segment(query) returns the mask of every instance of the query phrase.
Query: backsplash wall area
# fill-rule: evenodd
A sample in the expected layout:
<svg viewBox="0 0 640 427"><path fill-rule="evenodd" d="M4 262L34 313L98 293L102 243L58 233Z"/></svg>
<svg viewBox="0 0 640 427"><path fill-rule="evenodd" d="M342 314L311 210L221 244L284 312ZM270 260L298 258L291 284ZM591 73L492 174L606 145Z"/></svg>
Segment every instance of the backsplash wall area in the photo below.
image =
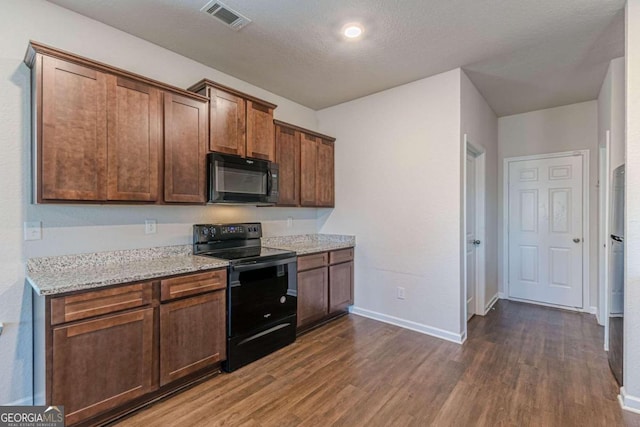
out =
<svg viewBox="0 0 640 427"><path fill-rule="evenodd" d="M207 206L112 206L27 205L26 221L35 222L43 221L42 240L29 241L25 242L25 258L45 256L162 246L188 244L192 243L192 225L199 223L262 222L264 236L317 233L316 208L289 208L211 205ZM156 234L145 234L145 223L147 219L157 220Z"/></svg>

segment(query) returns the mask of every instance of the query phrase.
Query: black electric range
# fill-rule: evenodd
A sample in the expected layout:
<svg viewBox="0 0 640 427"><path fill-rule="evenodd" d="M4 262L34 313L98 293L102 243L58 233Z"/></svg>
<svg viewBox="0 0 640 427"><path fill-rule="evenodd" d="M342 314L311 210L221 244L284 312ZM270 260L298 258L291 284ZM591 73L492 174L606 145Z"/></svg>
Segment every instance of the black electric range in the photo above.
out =
<svg viewBox="0 0 640 427"><path fill-rule="evenodd" d="M233 371L295 341L297 313L297 258L295 252L277 249L261 247L262 228L260 223L241 223L237 224L202 224L194 225L194 255L207 256L229 260L227 290L227 357L222 368L229 372Z"/></svg>

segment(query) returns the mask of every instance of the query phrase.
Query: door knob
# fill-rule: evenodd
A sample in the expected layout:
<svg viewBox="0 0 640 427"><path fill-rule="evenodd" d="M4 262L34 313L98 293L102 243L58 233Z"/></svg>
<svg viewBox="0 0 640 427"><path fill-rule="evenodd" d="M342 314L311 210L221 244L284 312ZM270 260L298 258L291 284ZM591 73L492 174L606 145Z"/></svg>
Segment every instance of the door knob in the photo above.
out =
<svg viewBox="0 0 640 427"><path fill-rule="evenodd" d="M579 238L574 238L573 241L575 243L580 243L581 239Z"/></svg>
<svg viewBox="0 0 640 427"><path fill-rule="evenodd" d="M481 241L479 240L473 240L472 243L477 246L481 244Z"/></svg>

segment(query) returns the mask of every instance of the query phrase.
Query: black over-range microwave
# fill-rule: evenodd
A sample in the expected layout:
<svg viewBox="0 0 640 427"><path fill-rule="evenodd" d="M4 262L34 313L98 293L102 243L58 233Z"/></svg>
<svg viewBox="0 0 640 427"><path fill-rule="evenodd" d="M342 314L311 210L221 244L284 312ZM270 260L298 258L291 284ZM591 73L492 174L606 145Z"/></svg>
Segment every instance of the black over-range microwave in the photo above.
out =
<svg viewBox="0 0 640 427"><path fill-rule="evenodd" d="M246 159L235 156L216 153L209 153L207 157L208 167L208 203L222 203L268 205L275 204L278 200L278 168L277 164L267 161L255 159Z"/></svg>

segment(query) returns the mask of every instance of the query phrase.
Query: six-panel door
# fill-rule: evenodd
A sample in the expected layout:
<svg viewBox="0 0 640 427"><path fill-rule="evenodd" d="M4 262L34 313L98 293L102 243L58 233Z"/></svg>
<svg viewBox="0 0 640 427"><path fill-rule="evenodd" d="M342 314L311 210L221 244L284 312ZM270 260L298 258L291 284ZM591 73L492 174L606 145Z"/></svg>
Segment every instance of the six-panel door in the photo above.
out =
<svg viewBox="0 0 640 427"><path fill-rule="evenodd" d="M53 365L51 382L51 404L65 406L66 423L71 424L118 406L153 390L153 308L146 308L59 327L53 328L52 357Z"/></svg>
<svg viewBox="0 0 640 427"><path fill-rule="evenodd" d="M508 248L509 270L509 297L577 308L583 308L583 164L582 156L571 156L509 162L509 244Z"/></svg>

